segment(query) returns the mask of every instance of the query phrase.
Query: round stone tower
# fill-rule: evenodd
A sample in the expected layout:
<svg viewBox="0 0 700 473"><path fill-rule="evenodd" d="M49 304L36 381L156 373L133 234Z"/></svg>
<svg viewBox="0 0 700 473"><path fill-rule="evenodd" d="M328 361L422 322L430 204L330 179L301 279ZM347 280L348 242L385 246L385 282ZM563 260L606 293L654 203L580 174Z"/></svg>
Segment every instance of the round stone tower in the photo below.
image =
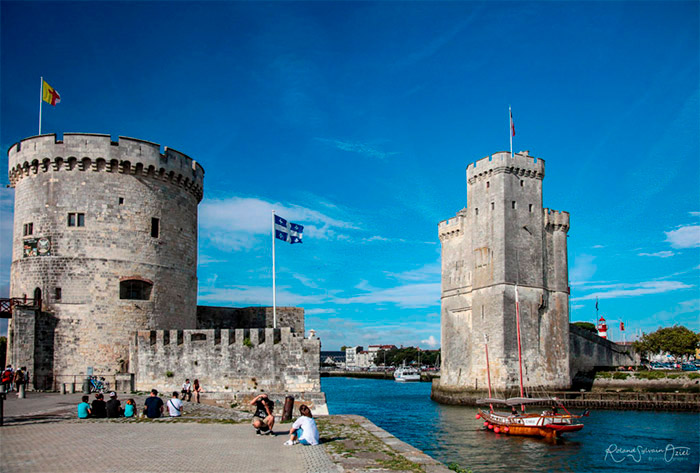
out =
<svg viewBox="0 0 700 473"><path fill-rule="evenodd" d="M127 368L130 336L134 331L148 329L183 329L196 327L197 207L203 196L203 167L186 155L151 142L125 137L113 142L109 135L66 133L60 141L53 134L31 137L14 144L8 151L10 185L15 188L14 225L10 296L41 300L41 310L36 310L33 330L13 319L11 330L12 353L18 354L27 340L33 341L34 365L37 384L49 386L68 381L92 367L94 374L112 374Z"/></svg>

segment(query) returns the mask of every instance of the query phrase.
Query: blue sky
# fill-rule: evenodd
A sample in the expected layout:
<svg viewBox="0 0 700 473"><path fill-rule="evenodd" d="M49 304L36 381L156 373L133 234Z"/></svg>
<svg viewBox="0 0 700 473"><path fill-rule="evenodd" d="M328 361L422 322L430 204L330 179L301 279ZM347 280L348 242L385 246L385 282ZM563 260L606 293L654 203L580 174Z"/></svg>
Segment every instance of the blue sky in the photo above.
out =
<svg viewBox="0 0 700 473"><path fill-rule="evenodd" d="M697 2L382 2L48 3L3 1L1 5L0 144L4 153L14 142L37 133L39 76L58 90L63 100L54 108L44 106L43 133L88 132L138 137L180 150L200 162L205 170L205 196L199 208L199 303L210 305L271 305L270 210L305 227L303 245L277 244L278 304L305 307L308 328L317 329L326 350L345 345L385 343L439 347L440 248L436 225L466 206L465 167L471 162L508 147L508 106L512 105L516 131L513 147L545 160L544 206L572 213L569 245L572 321L593 321L597 296L603 316L626 322L627 336L676 323L700 330L700 194L699 15ZM7 188L7 160L0 160L0 287L8 292L13 191Z"/></svg>

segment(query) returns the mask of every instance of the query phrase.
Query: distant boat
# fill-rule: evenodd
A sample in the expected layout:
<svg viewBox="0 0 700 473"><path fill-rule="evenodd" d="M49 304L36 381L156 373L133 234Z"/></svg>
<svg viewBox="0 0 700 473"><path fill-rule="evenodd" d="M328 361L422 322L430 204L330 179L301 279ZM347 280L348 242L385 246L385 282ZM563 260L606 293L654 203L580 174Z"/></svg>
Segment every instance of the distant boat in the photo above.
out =
<svg viewBox="0 0 700 473"><path fill-rule="evenodd" d="M403 366L398 368L394 371L394 375L395 381L399 382L420 381L421 375L419 370L414 368L409 367Z"/></svg>
<svg viewBox="0 0 700 473"><path fill-rule="evenodd" d="M520 397L505 399L491 398L491 385L488 352L488 337L484 334L489 398L477 400L478 404L489 404L489 411L480 409L476 415L477 419L484 419L484 426L496 433L525 436L532 436L548 438L556 438L564 433L580 431L585 425L574 421L588 415L588 411L581 415L573 415L567 411L563 404L555 398L525 398L523 386L519 301L517 283L515 289L516 317L516 323L518 347ZM550 410L545 410L541 414L525 412L525 404L546 404L551 406ZM494 405L505 405L511 407L511 412L498 412L494 409ZM562 408L566 413L559 413L557 408ZM520 406L520 413L516 410Z"/></svg>

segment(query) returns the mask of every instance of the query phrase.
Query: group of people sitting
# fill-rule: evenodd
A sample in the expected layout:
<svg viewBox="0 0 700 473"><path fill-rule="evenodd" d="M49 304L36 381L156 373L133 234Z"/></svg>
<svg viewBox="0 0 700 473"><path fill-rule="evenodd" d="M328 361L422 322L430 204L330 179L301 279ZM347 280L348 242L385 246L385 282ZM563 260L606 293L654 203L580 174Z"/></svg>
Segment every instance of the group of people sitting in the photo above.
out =
<svg viewBox="0 0 700 473"><path fill-rule="evenodd" d="M115 392L109 392L109 401L104 402L104 395L101 393L96 393L95 398L90 405L88 395L82 396L82 401L78 406L78 418L84 419L89 418L115 418L124 417L128 418L136 416L136 404L134 399L128 399L123 408ZM168 412L170 417L180 417L183 412L183 404L177 391L172 392L172 398L165 403L158 395L158 390L152 389L150 396L146 399L142 413L145 417L152 418L160 418L164 413L164 406L168 406Z"/></svg>
<svg viewBox="0 0 700 473"><path fill-rule="evenodd" d="M128 399L123 408L116 392L110 392L108 401L104 402L104 395L96 392L94 401L89 404L89 396L85 395L77 408L79 418L83 419L92 418L115 418L124 417L128 418L136 416L136 404L134 399ZM146 399L142 414L149 418L158 418L164 415L164 405L168 407L169 417L180 417L183 413L183 403L180 398L190 400L193 392L198 403L201 389L197 379L193 390L187 379L180 394L176 390L165 404L159 396L157 389L152 389L150 396ZM300 416L293 424L289 431L289 439L284 444L289 446L297 444L308 445L319 445L319 433L310 408L304 404L299 407ZM274 410L274 402L264 393L255 397L250 403L255 409L252 425L256 430L256 435L274 435L273 428L275 423Z"/></svg>
<svg viewBox="0 0 700 473"><path fill-rule="evenodd" d="M300 416L293 424L289 431L290 438L284 444L288 446L297 444L308 445L319 445L319 433L311 411L309 407L302 404L299 408ZM275 421L273 412L274 408L274 403L267 394L263 393L255 397L249 404L255 407L252 424L255 429L257 435L273 435L273 428Z"/></svg>

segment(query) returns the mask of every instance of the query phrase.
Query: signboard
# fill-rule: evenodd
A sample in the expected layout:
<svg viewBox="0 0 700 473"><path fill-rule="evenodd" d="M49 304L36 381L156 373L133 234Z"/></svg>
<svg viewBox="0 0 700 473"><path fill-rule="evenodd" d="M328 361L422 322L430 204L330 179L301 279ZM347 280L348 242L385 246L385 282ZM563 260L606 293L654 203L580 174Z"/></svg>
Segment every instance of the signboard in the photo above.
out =
<svg viewBox="0 0 700 473"><path fill-rule="evenodd" d="M23 243L23 257L47 256L51 256L51 241L50 237L43 237L39 238L24 239Z"/></svg>

